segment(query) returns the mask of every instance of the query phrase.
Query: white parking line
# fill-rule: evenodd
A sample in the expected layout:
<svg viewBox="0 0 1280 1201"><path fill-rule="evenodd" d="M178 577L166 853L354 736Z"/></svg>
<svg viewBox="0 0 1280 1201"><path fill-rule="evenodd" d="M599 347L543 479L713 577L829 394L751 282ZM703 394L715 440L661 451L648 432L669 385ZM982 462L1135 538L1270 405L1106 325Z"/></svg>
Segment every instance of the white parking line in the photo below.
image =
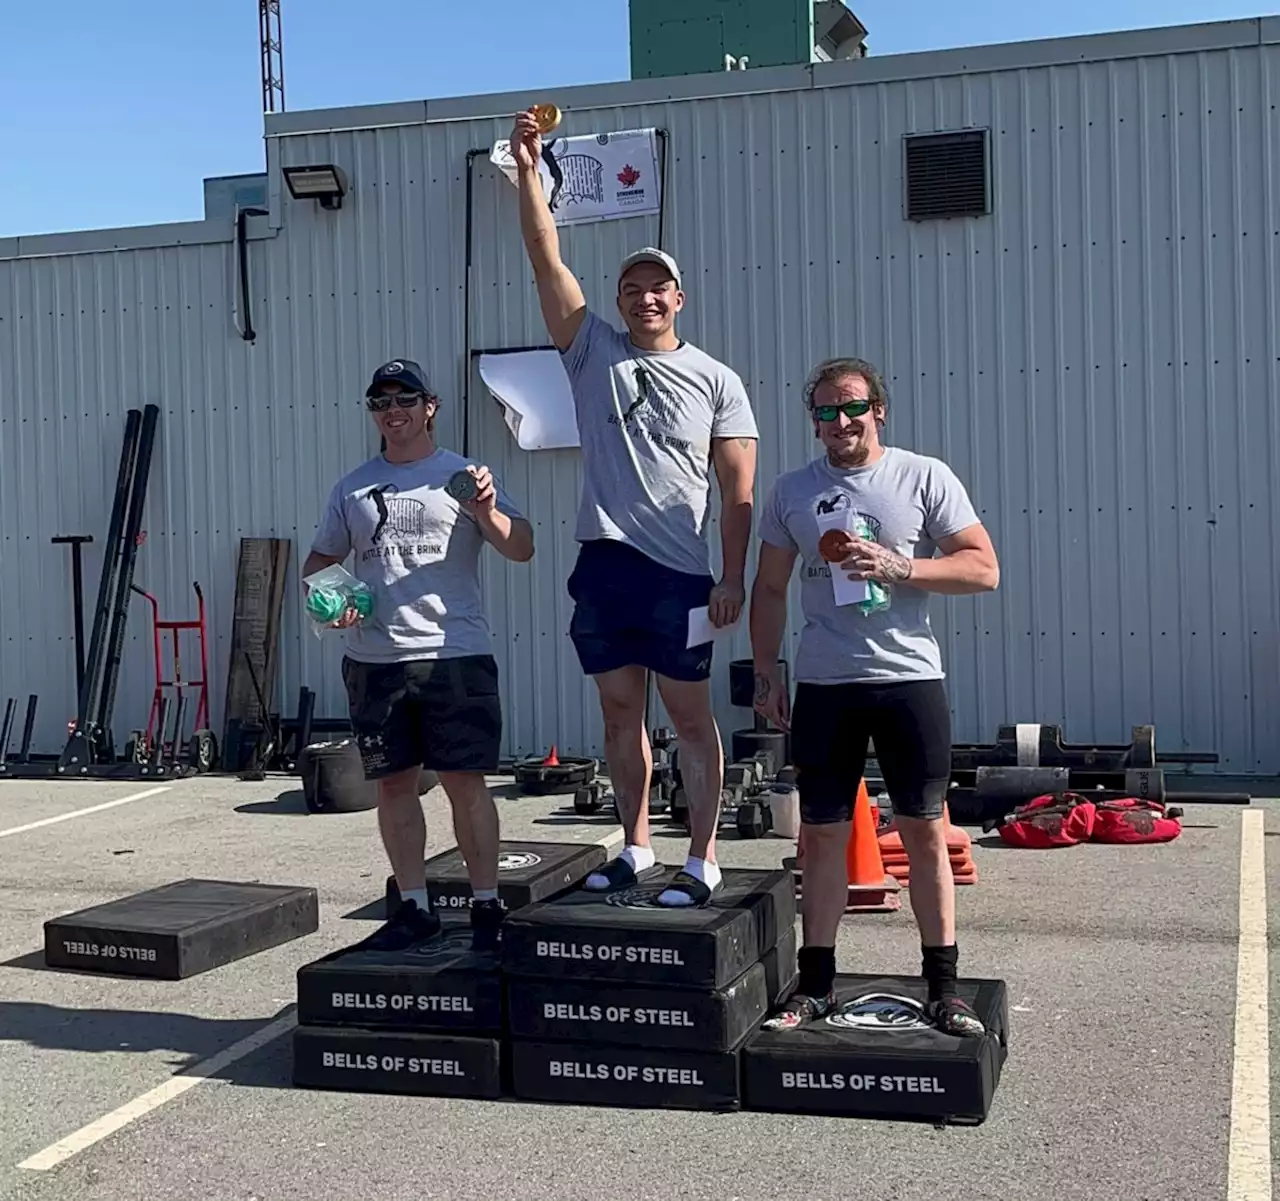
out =
<svg viewBox="0 0 1280 1201"><path fill-rule="evenodd" d="M1264 827L1264 812L1257 809L1242 812L1239 882L1239 932L1227 1201L1272 1201L1270 1106L1270 1076L1267 919Z"/></svg>
<svg viewBox="0 0 1280 1201"><path fill-rule="evenodd" d="M296 1025L296 1013L278 1019L206 1060L200 1061L126 1104L76 1131L18 1164L18 1168L33 1171L48 1171L221 1072L227 1067L291 1031ZM595 841L607 850L621 843L624 837L622 829ZM121 804L164 789L157 790L108 804Z"/></svg>
<svg viewBox="0 0 1280 1201"><path fill-rule="evenodd" d="M296 1015L290 1014L271 1023L213 1056L194 1065L138 1097L18 1164L18 1168L34 1171L47 1171L212 1077L229 1065L249 1055L292 1029L296 1024Z"/></svg>
<svg viewBox="0 0 1280 1201"><path fill-rule="evenodd" d="M134 802L168 791L171 786L167 785L153 788L115 800L0 831L0 838L15 835Z"/></svg>

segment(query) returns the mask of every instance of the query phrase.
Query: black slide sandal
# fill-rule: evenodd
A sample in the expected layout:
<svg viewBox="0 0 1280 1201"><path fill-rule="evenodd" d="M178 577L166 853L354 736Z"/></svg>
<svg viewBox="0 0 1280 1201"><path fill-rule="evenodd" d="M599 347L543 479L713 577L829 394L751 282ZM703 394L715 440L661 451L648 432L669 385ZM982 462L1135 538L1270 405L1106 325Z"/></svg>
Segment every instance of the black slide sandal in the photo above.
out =
<svg viewBox="0 0 1280 1201"><path fill-rule="evenodd" d="M685 871L680 871L662 891L658 898L658 904L662 905L661 896L668 892L678 892L691 899L692 905L687 906L673 905L663 905L668 908L687 908L704 906L711 898L713 891L707 884Z"/></svg>
<svg viewBox="0 0 1280 1201"><path fill-rule="evenodd" d="M642 870L638 875L626 860L618 856L589 873L583 884L584 890L591 892L607 892L637 884L661 871L663 866L655 863L652 867ZM586 881L597 875L604 876L609 882L606 888L591 888Z"/></svg>

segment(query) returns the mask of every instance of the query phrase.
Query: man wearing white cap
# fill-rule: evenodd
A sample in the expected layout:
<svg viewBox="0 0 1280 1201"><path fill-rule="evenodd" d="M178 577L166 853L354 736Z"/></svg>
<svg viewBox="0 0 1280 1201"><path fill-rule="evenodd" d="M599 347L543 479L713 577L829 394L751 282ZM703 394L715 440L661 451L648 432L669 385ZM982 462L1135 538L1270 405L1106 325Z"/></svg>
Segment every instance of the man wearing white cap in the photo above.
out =
<svg viewBox="0 0 1280 1201"><path fill-rule="evenodd" d="M627 256L619 267L617 306L627 331L621 332L588 310L580 283L560 258L558 232L537 171L543 146L532 110L516 116L510 147L517 166L521 226L547 328L573 387L582 455L583 487L575 536L582 545L567 588L575 603L570 633L583 670L597 681L605 727L605 754L626 838L621 853L586 880L586 888L600 891L632 885L658 871L650 840L647 803L652 761L644 720L646 671L652 671L679 741L680 768L690 810L691 846L684 868L657 899L670 906L705 903L722 882L714 847L723 774L723 748L711 705L709 681L713 643L688 646L690 610L706 607L717 628L739 620L745 599L745 566L752 525L757 427L742 380L733 370L677 336L673 323L685 300L677 261L660 249L645 248ZM722 564L719 581L712 575L706 532L712 466L720 489Z"/></svg>

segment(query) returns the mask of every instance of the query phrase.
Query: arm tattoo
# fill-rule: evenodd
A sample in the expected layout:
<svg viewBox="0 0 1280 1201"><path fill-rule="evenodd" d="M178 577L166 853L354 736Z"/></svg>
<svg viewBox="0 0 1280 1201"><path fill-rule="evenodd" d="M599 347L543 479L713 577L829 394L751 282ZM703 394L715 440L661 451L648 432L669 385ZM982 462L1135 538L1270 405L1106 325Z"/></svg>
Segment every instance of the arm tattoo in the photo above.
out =
<svg viewBox="0 0 1280 1201"><path fill-rule="evenodd" d="M910 578L913 566L911 560L897 553L890 552L883 557L882 570L885 581L891 583L903 582Z"/></svg>
<svg viewBox="0 0 1280 1201"><path fill-rule="evenodd" d="M758 703L764 703L768 699L771 689L770 681L767 675L760 673L756 673L755 678L755 701Z"/></svg>
<svg viewBox="0 0 1280 1201"><path fill-rule="evenodd" d="M744 449L747 449L751 447L754 441L753 439L741 437L736 440L739 446Z"/></svg>

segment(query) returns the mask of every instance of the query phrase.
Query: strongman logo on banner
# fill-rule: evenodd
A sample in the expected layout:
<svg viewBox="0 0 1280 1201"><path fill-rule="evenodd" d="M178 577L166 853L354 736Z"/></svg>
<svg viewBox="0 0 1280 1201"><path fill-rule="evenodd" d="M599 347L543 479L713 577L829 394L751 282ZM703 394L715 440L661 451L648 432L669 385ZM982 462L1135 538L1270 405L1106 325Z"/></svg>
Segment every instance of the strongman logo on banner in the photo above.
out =
<svg viewBox="0 0 1280 1201"><path fill-rule="evenodd" d="M654 128L553 139L544 143L539 172L545 194L557 225L563 225L655 213L659 211L660 197L656 135ZM514 185L519 180L508 140L496 142L489 158Z"/></svg>

